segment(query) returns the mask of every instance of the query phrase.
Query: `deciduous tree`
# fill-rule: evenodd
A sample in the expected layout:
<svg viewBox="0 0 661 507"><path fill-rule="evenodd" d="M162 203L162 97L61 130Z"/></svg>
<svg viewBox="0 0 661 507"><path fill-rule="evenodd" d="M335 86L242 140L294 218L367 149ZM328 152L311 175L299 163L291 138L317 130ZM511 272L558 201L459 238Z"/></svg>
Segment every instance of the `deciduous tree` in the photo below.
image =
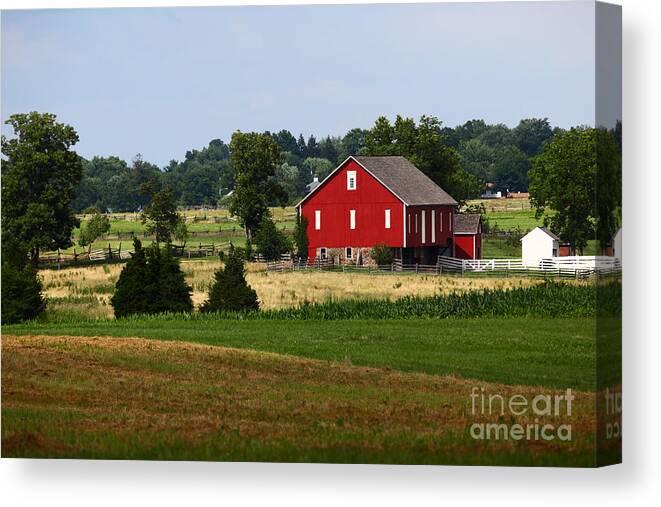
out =
<svg viewBox="0 0 661 507"><path fill-rule="evenodd" d="M244 228L247 240L252 240L253 235L263 217L268 211L269 198L277 193L286 195L282 188L273 179L280 155L280 148L269 134L235 132L230 143L230 160L236 172L236 188L232 197L229 210L233 215L238 217L240 223Z"/></svg>
<svg viewBox="0 0 661 507"><path fill-rule="evenodd" d="M434 181L451 194L456 200L461 201L475 196L479 191L479 185L476 178L461 168L460 161L456 151L444 144L444 137L441 132L441 123L436 117L422 116L417 124L411 119L404 119L398 115L394 127L384 116L377 119L373 128L366 136L364 154L369 155L391 156L396 155L404 156Z"/></svg>
<svg viewBox="0 0 661 507"><path fill-rule="evenodd" d="M2 165L2 238L12 238L23 244L30 255L33 264L38 264L40 250L54 250L58 248L67 248L72 245L72 231L80 224L70 206L82 175L82 165L80 157L71 149L80 139L72 126L56 122L56 116L49 113L32 112L28 114L14 114L5 123L11 126L16 137L9 139L2 137L2 152L6 159Z"/></svg>
<svg viewBox="0 0 661 507"><path fill-rule="evenodd" d="M581 254L589 239L597 237L603 245L609 241L619 222L619 211L621 207L621 165L617 143L611 134L602 129L584 128L574 128L557 136L545 145L540 155L534 159L532 168L529 173L531 202L536 208L538 217L543 216L546 223L564 240L569 242Z"/></svg>
<svg viewBox="0 0 661 507"><path fill-rule="evenodd" d="M167 188L161 191L151 194L151 200L142 213L142 222L146 224L145 229L148 234L153 234L157 244L163 243L170 244L178 225L184 220L182 215L178 212L171 188Z"/></svg>
<svg viewBox="0 0 661 507"><path fill-rule="evenodd" d="M93 244L98 238L110 231L111 226L109 218L105 215L99 212L95 212L88 220L81 225L79 240L79 246L84 247Z"/></svg>

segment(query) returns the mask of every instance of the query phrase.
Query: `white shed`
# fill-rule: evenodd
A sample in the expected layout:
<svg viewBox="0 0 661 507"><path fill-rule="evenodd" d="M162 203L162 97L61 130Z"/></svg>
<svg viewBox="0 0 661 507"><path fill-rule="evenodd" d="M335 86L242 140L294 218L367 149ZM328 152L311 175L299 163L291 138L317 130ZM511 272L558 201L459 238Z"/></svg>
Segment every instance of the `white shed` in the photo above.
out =
<svg viewBox="0 0 661 507"><path fill-rule="evenodd" d="M613 252L613 256L621 261L622 259L622 228L619 228L613 237L612 244Z"/></svg>
<svg viewBox="0 0 661 507"><path fill-rule="evenodd" d="M548 259L558 256L559 246L559 238L544 227L537 227L521 238L522 248L522 265L530 267L539 267L540 261L544 259Z"/></svg>

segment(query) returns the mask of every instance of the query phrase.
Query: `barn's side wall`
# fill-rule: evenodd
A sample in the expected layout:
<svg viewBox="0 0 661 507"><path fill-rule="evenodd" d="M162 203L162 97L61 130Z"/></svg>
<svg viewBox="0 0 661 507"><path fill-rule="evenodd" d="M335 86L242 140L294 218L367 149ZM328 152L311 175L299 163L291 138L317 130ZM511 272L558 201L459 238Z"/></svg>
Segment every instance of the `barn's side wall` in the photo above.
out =
<svg viewBox="0 0 661 507"><path fill-rule="evenodd" d="M384 242L391 247L402 247L404 240L403 220L404 206L402 202L372 176L353 160L349 160L307 200L301 205L301 213L308 221L309 257L314 258L318 248L371 247L376 244ZM347 190L347 171L356 171L357 181L355 190ZM351 209L356 210L356 229L350 229L350 213ZM321 230L315 230L315 210L321 213ZM390 229L385 228L385 209L390 209Z"/></svg>
<svg viewBox="0 0 661 507"><path fill-rule="evenodd" d="M454 257L461 259L473 259L477 257L474 254L474 246L477 252L477 240L476 235L470 234L455 234L454 239Z"/></svg>
<svg viewBox="0 0 661 507"><path fill-rule="evenodd" d="M413 206L407 207L407 215L406 219L407 233L407 247L411 247L442 246L447 244L448 238L452 237L451 225L453 221L454 206L448 205L437 205L433 206ZM433 219L436 237L432 238L432 213L434 215ZM425 231L423 243L423 209L424 211L424 223Z"/></svg>

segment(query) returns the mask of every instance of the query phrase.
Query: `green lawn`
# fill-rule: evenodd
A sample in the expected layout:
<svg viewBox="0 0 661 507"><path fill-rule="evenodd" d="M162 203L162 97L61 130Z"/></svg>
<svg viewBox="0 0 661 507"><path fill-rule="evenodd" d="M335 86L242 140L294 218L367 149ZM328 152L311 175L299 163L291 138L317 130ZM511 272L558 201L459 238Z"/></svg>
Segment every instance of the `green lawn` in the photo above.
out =
<svg viewBox="0 0 661 507"><path fill-rule="evenodd" d="M521 248L520 243L516 246L509 243L505 238L495 237L489 237L483 236L482 243L482 259L489 259L516 258L521 258Z"/></svg>
<svg viewBox="0 0 661 507"><path fill-rule="evenodd" d="M501 230L512 230L519 229L524 232L543 225L542 219L535 218L535 210L525 209L524 210L506 211L487 211L486 215L490 225L492 228L496 227Z"/></svg>
<svg viewBox="0 0 661 507"><path fill-rule="evenodd" d="M227 210L205 212L199 211L185 213L189 220L194 216L200 221L188 221L187 226L189 234L188 244L194 246L200 243L205 244L227 245L230 240L236 245L241 246L245 244L245 239L242 228L236 219L230 218ZM121 243L122 249L132 250L132 238L128 237L117 238L117 234L127 235L134 234L145 244L151 244L151 239L144 238L145 225L138 219L134 220L140 214L132 213L110 215L110 238L97 240L92 246L93 250L107 248L109 244L113 249L117 249ZM290 232L295 229L294 210L291 206L284 208L270 208L271 213L278 227ZM81 230L77 227L73 232L73 246L60 252L70 254L75 251L79 253L86 249L78 246L78 238ZM89 218L84 215L79 215L82 224ZM216 223L214 219L220 219Z"/></svg>
<svg viewBox="0 0 661 507"><path fill-rule="evenodd" d="M138 321L104 321L76 324L27 324L3 327L3 333L33 335L39 334L93 336L142 337L160 340L183 341L250 349L360 365L390 368L407 372L418 372L441 375L450 374L492 382L590 390L595 385L595 320L590 318L557 319L497 318L430 320L426 319L350 321L198 321L174 318L170 320L150 321L143 324Z"/></svg>

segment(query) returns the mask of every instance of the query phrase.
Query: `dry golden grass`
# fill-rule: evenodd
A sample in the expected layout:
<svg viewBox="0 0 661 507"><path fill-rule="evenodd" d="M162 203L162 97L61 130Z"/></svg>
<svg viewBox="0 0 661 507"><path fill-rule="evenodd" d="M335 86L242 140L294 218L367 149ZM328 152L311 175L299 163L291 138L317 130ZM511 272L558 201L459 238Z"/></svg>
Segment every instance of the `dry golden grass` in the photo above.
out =
<svg viewBox="0 0 661 507"><path fill-rule="evenodd" d="M508 288L532 285L539 282L529 279L519 278L484 279L415 274L395 274L373 275L361 273L310 272L275 273L256 272L249 275L248 280L257 292L265 308L279 308L291 306L305 301L316 302L331 299L358 298L365 297L394 299L406 296L424 296L490 288Z"/></svg>
<svg viewBox="0 0 661 507"><path fill-rule="evenodd" d="M492 422L488 417L470 414L470 390L475 385L507 397L517 393L529 398L541 392L539 388L493 384L462 379L355 366L266 353L195 344L131 338L49 336L3 336L2 369L3 414L2 447L4 456L79 457L153 459L188 459L452 463L457 462L523 462L547 459L575 465L591 460L591 438L594 427L594 394L577 391L573 415L546 420L556 425L571 422L575 436L572 442L495 442L487 446L466 436L466 428L474 422ZM519 424L534 423L533 415L516 418Z"/></svg>
<svg viewBox="0 0 661 507"><path fill-rule="evenodd" d="M285 272L281 273L265 272L263 264L251 263L247 265L247 281L257 292L264 310L294 306L305 301L315 302L333 299L368 297L393 299L409 295L426 296L454 291L464 291L497 288L503 289L533 285L540 282L532 279L522 278L466 278L418 274L381 274L322 272ZM72 312L92 317L112 317L112 308L108 303L123 265L117 264L41 271L46 296L52 299L51 310ZM188 283L193 287L193 302L197 308L206 299L215 270L222 266L221 261L182 261L181 265Z"/></svg>

